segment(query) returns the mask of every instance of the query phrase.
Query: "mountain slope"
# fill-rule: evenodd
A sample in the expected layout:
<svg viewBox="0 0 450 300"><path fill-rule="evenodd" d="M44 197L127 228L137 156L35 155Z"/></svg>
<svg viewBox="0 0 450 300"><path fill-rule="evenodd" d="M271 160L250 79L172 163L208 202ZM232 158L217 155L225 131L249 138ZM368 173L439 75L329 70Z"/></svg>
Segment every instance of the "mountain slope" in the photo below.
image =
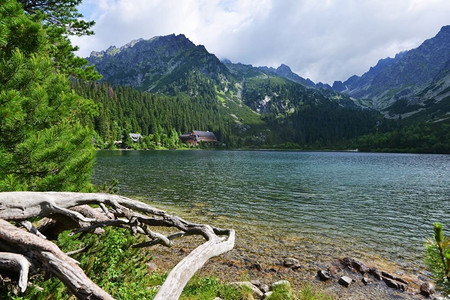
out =
<svg viewBox="0 0 450 300"><path fill-rule="evenodd" d="M448 73L450 62L450 26L443 26L436 36L423 42L418 48L403 52L394 57L380 60L377 65L361 76L353 76L344 82L335 82L332 87L337 91L342 92L357 98L368 98L373 100L374 108L385 111L392 116L398 116L395 112L398 108L407 105L416 105L416 109L409 108L410 113L418 110L426 106L425 101L432 99L439 103L440 99L434 99L441 91L435 90L438 94L430 92L435 88L433 87L440 79L442 85L446 86L448 83L442 83L443 75ZM447 78L443 81L447 82ZM427 89L427 93L423 92Z"/></svg>
<svg viewBox="0 0 450 300"><path fill-rule="evenodd" d="M170 92L175 93L180 91L195 95L197 91L189 89L187 82L196 80L200 77L211 79L218 85L225 84L229 75L229 71L214 55L209 53L202 45L196 46L183 35L173 35L156 37L149 40L139 39L119 48L113 46L104 51L94 52L87 58L90 63L96 65L97 69L103 76L104 80L115 85L126 85L143 91L162 92Z"/></svg>
<svg viewBox="0 0 450 300"><path fill-rule="evenodd" d="M196 46L183 35L170 35L146 40L134 41L120 48L111 47L104 51L92 53L88 60L97 66L98 71L103 75L103 80L115 86L128 86L142 91L173 96L164 101L175 102L190 97L198 109L218 117L216 121L221 123L220 130L230 143L235 145L256 146L285 143L322 145L373 131L379 118L377 114L361 107L365 105L350 97L331 90L316 88L314 83L292 72L288 66L282 64L278 69L240 64L234 64L228 61L221 62L202 46ZM189 128L196 124L177 120L169 122L163 132L171 132L170 125L175 131L193 130L207 130L213 128L210 119L206 122L198 122L203 128ZM144 133L155 134L155 127L148 117L146 122L141 122L139 117L133 118L138 123L145 124L137 128ZM112 107L110 115L114 115L114 105L101 103L105 106ZM119 113L115 115L141 115L130 111L126 114ZM189 114L176 113L181 118L189 118ZM126 132L126 122L118 126ZM131 110L137 109L136 103ZM109 98L101 98L107 102ZM123 106L122 111L128 111Z"/></svg>

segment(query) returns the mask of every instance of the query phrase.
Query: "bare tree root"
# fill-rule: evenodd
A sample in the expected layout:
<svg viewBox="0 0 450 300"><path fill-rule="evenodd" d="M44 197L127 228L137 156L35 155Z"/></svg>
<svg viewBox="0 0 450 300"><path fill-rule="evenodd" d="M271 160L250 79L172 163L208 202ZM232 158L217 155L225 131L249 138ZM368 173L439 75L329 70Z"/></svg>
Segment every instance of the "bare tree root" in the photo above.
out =
<svg viewBox="0 0 450 300"><path fill-rule="evenodd" d="M41 269L51 273L59 278L74 295L81 299L111 299L113 298L88 278L74 260L64 253L43 235L54 236L57 230L72 228L72 234L79 233L95 232L106 226L129 228L134 233L147 236L148 240L133 247L145 247L159 244L171 247L173 239L189 235L202 235L206 240L175 266L160 289L155 299L178 299L184 287L191 277L211 258L229 251L234 247L235 233L233 229L219 229L207 225L191 223L141 202L117 195L61 192L0 192L0 252L0 269L19 272L19 287L22 293L26 290L29 268ZM179 232L167 236L151 230L151 226L175 227ZM37 229L28 221L37 218L45 218L45 226ZM16 222L29 230L26 231L15 226L9 222ZM97 205L96 209L89 205ZM64 226L57 225L64 222Z"/></svg>

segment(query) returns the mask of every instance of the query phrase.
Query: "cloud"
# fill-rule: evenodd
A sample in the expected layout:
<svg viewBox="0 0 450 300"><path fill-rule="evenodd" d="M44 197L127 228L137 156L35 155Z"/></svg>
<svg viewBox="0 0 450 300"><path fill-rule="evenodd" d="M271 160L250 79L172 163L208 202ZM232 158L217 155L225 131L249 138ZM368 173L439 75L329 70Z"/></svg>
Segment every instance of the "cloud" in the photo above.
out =
<svg viewBox="0 0 450 300"><path fill-rule="evenodd" d="M121 46L134 39L143 38L148 39L154 36L183 33L196 44L203 44L211 52L222 58L227 58L235 62L257 65L266 65L276 67L282 63L289 65L298 75L331 84L335 80L344 80L354 74L360 75L374 65L378 60L418 46L426 39L434 36L442 26L450 24L450 1L445 0L307 0L109 0L86 0L79 10L96 21L95 36L78 38L74 37L72 41L80 47L79 56L88 56L91 51L103 50L112 45Z"/></svg>

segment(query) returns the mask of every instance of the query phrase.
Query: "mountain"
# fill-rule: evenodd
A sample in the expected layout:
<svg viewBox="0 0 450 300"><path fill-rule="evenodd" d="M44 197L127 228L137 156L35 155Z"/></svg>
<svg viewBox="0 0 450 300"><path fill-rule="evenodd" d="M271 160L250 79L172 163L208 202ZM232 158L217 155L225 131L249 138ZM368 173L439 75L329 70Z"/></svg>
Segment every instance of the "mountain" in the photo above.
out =
<svg viewBox="0 0 450 300"><path fill-rule="evenodd" d="M212 120L224 124L219 127L225 138L233 144L251 146L286 143L303 144L325 144L366 133L375 129L379 116L374 112L363 108L364 104L349 96L332 90L317 88L313 82L296 74L286 65L282 65L277 68L255 67L238 63L234 64L226 60L222 62L206 50L204 46L197 46L182 34L156 37L149 40L137 40L119 48L113 46L101 52L92 52L88 60L103 76L103 81L115 86L128 86L143 92L148 92L171 96L163 101L184 101L189 96L196 104L190 108L203 111L210 116L204 123L197 117L189 122L170 121L161 132L183 131L193 124L198 124L196 130L210 130L214 128ZM122 132L131 126L133 131L155 134L155 121L160 124L165 117L148 115L145 122L134 116L131 121L121 121L118 128L111 127L102 129L103 132ZM111 107L109 115L126 116L142 114L127 111L126 107L121 107L118 114L114 105L107 104L109 97L101 97L103 107ZM179 112L175 114L189 119L189 115ZM149 100L143 100L142 108L149 107L144 103ZM172 111L176 105L168 105ZM100 119L95 124L103 123ZM138 95L143 99L148 98Z"/></svg>
<svg viewBox="0 0 450 300"><path fill-rule="evenodd" d="M435 37L425 41L417 48L397 54L394 58L381 59L375 66L361 76L353 76L343 82L336 81L333 85L333 89L356 98L373 100L373 108L383 111L388 116L394 118L401 117L408 117L428 109L447 99L450 94L449 88L450 44L450 26L444 26ZM432 112L427 113L430 117Z"/></svg>
<svg viewBox="0 0 450 300"><path fill-rule="evenodd" d="M94 52L87 58L90 63L95 65L97 69L103 76L104 81L117 85L129 86L143 91L162 92L170 92L175 93L181 91L190 94L194 94L198 91L189 90L187 81L196 81L200 77L212 80L219 85L226 83L229 76L229 70L217 59L216 55L211 54L201 45L196 46L182 34L178 35L173 35L155 37L149 40L137 40L119 48L112 46L104 51Z"/></svg>

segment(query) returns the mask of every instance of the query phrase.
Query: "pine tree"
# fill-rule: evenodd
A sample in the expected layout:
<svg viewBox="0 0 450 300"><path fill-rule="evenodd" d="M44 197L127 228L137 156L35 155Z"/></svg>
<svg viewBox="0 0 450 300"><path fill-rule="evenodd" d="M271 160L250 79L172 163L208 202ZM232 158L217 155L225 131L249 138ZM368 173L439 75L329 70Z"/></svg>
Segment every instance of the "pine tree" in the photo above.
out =
<svg viewBox="0 0 450 300"><path fill-rule="evenodd" d="M48 35L37 15L25 14L22 6L13 0L0 0L0 162L0 191L15 190L54 190L83 191L90 189L90 177L95 153L92 144L92 131L81 124L95 113L96 108L93 102L82 98L71 90L68 76L59 68L55 68L53 45L49 42Z"/></svg>

